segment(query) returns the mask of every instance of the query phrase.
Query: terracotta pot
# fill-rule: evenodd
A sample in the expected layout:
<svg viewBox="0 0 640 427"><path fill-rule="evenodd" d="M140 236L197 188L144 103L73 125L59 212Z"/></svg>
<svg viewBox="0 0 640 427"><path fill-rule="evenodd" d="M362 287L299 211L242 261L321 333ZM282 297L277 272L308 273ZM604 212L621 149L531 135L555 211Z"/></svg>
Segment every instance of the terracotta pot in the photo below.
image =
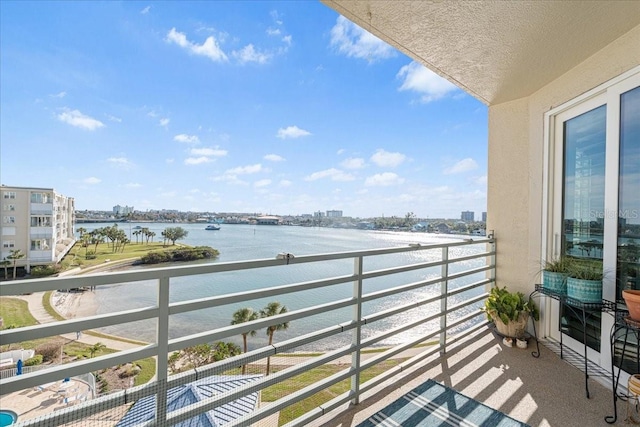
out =
<svg viewBox="0 0 640 427"><path fill-rule="evenodd" d="M633 320L640 321L640 290L624 290L622 294L630 314L630 316Z"/></svg>

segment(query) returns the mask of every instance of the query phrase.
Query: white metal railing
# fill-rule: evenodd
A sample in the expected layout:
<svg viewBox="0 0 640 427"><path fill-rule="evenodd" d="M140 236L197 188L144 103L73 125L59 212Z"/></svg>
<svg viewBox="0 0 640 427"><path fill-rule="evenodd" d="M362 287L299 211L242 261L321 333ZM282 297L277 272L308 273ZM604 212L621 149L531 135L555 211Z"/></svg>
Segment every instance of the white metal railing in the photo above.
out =
<svg viewBox="0 0 640 427"><path fill-rule="evenodd" d="M0 331L0 339L3 345L150 319L157 323L154 342L131 349L0 380L0 396L66 378L84 374L150 357L157 359L156 375L150 383L107 395L31 420L20 420L22 425L55 425L76 421L112 408L118 408L148 396L156 397L155 418L144 425L170 425L189 419L246 395L277 385L285 387L288 380L313 368L349 357L351 362L337 373L271 402L262 402L259 408L226 425L232 426L253 424L343 380L351 378L351 390L327 402L322 403L286 425L301 426L347 402L358 403L362 393L438 352L445 352L447 347L488 324L480 307L495 279L495 244L493 239L480 238L442 243L293 257L281 253L274 259L153 268L134 271L48 279L15 281L0 285L0 295L5 296L62 289L120 284L126 297L126 286L139 286L135 282L151 280L156 282L156 305L87 317ZM169 326L171 316L232 304L250 304L252 300L282 296L310 290L321 290L335 285L350 287L350 296L290 311L284 314L170 339ZM314 315L347 308L351 311L348 319L271 345L265 345L246 353L176 375L168 375L168 354L188 347L232 338L273 325L310 319ZM285 354L344 333L351 334L351 343L331 350L252 382L246 386L223 393L175 411L167 412L167 390L207 377L224 374L232 369L278 355ZM173 279L209 275L240 274L245 271L300 266L311 269L324 263L341 263L353 261L352 273L290 283L250 291L219 293L208 297L177 302L170 302L171 283ZM397 357L421 345L422 350L401 364L363 383L359 377L363 371L393 357ZM365 359L361 350L378 346L385 340L429 324L436 326L423 333ZM403 318L404 314L416 308L425 309L425 316L415 317L365 335L364 329L391 319ZM415 255L413 262L369 269L370 260L400 255ZM372 312L368 304L410 294L410 299L396 298L394 303ZM386 281L383 289L368 293L365 284L381 278ZM408 273L418 273L422 279L402 282Z"/></svg>

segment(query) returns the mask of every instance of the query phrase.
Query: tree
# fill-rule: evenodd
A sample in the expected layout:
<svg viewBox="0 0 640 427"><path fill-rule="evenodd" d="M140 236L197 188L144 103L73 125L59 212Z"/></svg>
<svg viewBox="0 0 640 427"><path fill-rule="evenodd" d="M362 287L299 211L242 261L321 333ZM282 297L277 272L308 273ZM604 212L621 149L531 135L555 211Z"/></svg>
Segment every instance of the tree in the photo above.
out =
<svg viewBox="0 0 640 427"><path fill-rule="evenodd" d="M287 312L287 308L278 302L270 302L265 308L260 311L260 316L264 318L269 317L275 316L283 314ZM286 323L276 324L268 326L266 332L269 337L269 345L271 346L273 342L273 338L276 331L281 330L286 330L289 326L289 322L284 322ZM270 356L267 359L266 375L269 375L270 369Z"/></svg>
<svg viewBox="0 0 640 427"><path fill-rule="evenodd" d="M137 230L132 233L136 238L136 244L138 244L138 239L142 231L141 230Z"/></svg>
<svg viewBox="0 0 640 427"><path fill-rule="evenodd" d="M176 245L175 244L176 241L184 238L188 236L188 231L180 227L169 227L164 230L163 238L164 237L166 237L166 239L170 240L172 245Z"/></svg>
<svg viewBox="0 0 640 427"><path fill-rule="evenodd" d="M255 312L252 308L242 308L233 313L233 319L231 322L232 325L235 325L256 320L259 318L259 313ZM251 330L241 334L243 339L243 351L245 354L248 350L247 339L247 335L256 336L256 330ZM244 375L246 372L246 365L242 365L242 374Z"/></svg>
<svg viewBox="0 0 640 427"><path fill-rule="evenodd" d="M13 261L13 279L17 278L16 277L17 261L19 259L25 258L26 254L25 254L19 249L15 249L10 251L10 255L6 258Z"/></svg>
<svg viewBox="0 0 640 427"><path fill-rule="evenodd" d="M80 228L76 229L76 232L80 233L80 238L82 238L87 231L87 229L83 227L78 227Z"/></svg>
<svg viewBox="0 0 640 427"><path fill-rule="evenodd" d="M100 342L98 342L93 345L94 346L89 347L90 357L93 358L96 353L100 352L106 348L106 347L107 346Z"/></svg>
<svg viewBox="0 0 640 427"><path fill-rule="evenodd" d="M1 262L0 260L0 267L1 265L4 269L4 279L7 279L8 277L8 266L11 265L11 261L9 260L5 257Z"/></svg>

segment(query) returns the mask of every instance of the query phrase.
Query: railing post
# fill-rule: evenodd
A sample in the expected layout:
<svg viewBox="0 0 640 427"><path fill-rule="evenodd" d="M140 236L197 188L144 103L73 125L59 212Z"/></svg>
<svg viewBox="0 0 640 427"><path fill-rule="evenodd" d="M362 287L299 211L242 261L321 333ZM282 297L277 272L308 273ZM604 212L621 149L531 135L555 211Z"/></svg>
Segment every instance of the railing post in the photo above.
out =
<svg viewBox="0 0 640 427"><path fill-rule="evenodd" d="M158 311L156 345L157 349L156 378L158 383L156 398L156 425L161 426L166 425L167 411L167 394L168 358L169 320L169 298L170 278L167 276L161 276L158 282L158 293L157 297Z"/></svg>
<svg viewBox="0 0 640 427"><path fill-rule="evenodd" d="M357 325L352 332L352 347L356 349L352 354L352 360L351 365L355 372L351 377L351 390L354 397L350 402L356 406L359 402L360 367L361 347L361 327L360 323L362 316L362 284L363 262L363 257L359 256L354 259L354 272L356 279L353 283L353 296L356 302L353 307L353 320Z"/></svg>
<svg viewBox="0 0 640 427"><path fill-rule="evenodd" d="M441 288L440 327L441 330L439 342L441 354L446 354L446 349L447 323L448 277L448 246L442 248L442 255L441 278L442 276Z"/></svg>

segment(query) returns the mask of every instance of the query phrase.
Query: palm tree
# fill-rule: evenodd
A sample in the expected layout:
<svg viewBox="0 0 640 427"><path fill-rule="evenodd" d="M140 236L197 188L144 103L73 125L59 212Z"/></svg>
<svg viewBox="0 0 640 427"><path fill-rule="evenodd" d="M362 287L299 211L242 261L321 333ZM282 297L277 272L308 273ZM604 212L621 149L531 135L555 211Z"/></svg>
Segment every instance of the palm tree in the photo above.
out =
<svg viewBox="0 0 640 427"><path fill-rule="evenodd" d="M259 314L251 308L242 308L233 313L233 319L231 322L232 325L235 325L256 320L259 318ZM248 350L247 341L247 335L256 336L256 330L251 330L241 334L243 339L243 351L245 354ZM242 365L242 374L244 375L246 372L246 365Z"/></svg>
<svg viewBox="0 0 640 427"><path fill-rule="evenodd" d="M80 227L75 230L79 233L80 233L80 238L82 238L85 232L86 234L87 230L87 229L83 227Z"/></svg>
<svg viewBox="0 0 640 427"><path fill-rule="evenodd" d="M107 346L100 342L98 342L93 345L94 346L89 347L90 357L93 358L96 353L100 352L107 347Z"/></svg>
<svg viewBox="0 0 640 427"><path fill-rule="evenodd" d="M11 261L9 260L5 257L1 262L0 260L0 267L1 265L4 269L4 277L3 277L5 280L8 279L8 266L11 265Z"/></svg>
<svg viewBox="0 0 640 427"><path fill-rule="evenodd" d="M278 302L270 302L265 308L260 311L260 315L262 318L275 316L283 314L287 312L287 308ZM289 326L289 321L281 324L276 324L268 326L266 331L269 338L269 345L271 346L273 341L273 337L276 331L281 330L286 330ZM270 369L270 356L267 359L266 375L269 375Z"/></svg>
<svg viewBox="0 0 640 427"><path fill-rule="evenodd" d="M17 260L20 259L24 258L26 255L19 249L15 249L10 251L10 255L6 257L8 258L6 259L13 260L13 279L17 278L16 277Z"/></svg>

